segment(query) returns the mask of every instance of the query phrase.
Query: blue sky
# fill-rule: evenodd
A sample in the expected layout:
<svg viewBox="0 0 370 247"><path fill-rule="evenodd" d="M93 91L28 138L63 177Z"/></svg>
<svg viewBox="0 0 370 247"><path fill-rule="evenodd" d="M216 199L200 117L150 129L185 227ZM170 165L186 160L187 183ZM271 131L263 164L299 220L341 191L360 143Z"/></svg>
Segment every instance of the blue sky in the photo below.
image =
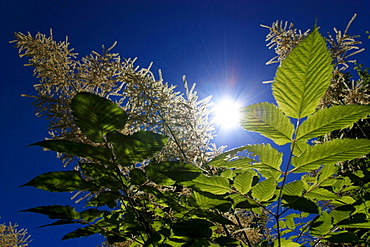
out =
<svg viewBox="0 0 370 247"><path fill-rule="evenodd" d="M322 33L333 32L333 27L343 30L354 13L359 14L349 32L353 35L362 35L363 47L368 48L361 54L355 56L358 61L370 67L369 55L370 41L366 38L365 31L370 29L370 2L366 0L357 1L327 0L316 1L288 0L189 0L185 1L129 0L112 1L82 0L31 0L2 0L0 4L0 47L1 63L0 70L2 77L0 81L0 110L2 135L0 169L1 194L0 207L0 222L15 222L29 231L34 242L29 246L94 246L102 243L102 238L98 236L75 240L59 241L64 235L75 228L69 226L63 227L35 228L51 222L48 218L38 214L14 212L37 206L57 204L65 205L72 204L69 193L59 194L46 192L29 187L18 187L41 173L63 169L53 152L42 152L40 148L25 146L44 139L47 135L47 120L34 117L34 109L31 105L32 99L19 97L23 94L36 94L32 86L38 81L32 77L32 68L22 66L27 60L18 58L17 51L9 41L14 39L14 32L48 33L52 27L55 40L64 40L67 35L72 46L80 57L90 54L91 50L101 51L101 45L109 46L115 41L119 42L113 51L120 53L122 57L138 57L137 65L145 67L154 62L153 71L161 69L165 80L171 84L177 84L182 91L182 75L186 75L189 83L197 83L196 89L201 99L213 94L213 101L217 102L226 96L240 100L243 105L266 101L273 102L269 85L263 85L262 81L273 79L276 65L264 65L274 54L273 50L267 50L265 39L268 30L259 26L262 24L269 25L276 20L285 20L295 23L296 27L305 30L312 27L316 19ZM231 148L242 145L267 141L257 135L248 133L242 130L221 131L216 139L218 145L227 145Z"/></svg>

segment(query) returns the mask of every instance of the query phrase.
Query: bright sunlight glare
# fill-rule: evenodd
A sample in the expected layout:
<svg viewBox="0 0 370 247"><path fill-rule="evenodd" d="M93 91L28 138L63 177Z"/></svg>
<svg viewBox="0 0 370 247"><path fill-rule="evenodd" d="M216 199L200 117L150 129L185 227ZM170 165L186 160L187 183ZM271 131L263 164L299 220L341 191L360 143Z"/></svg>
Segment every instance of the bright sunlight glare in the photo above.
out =
<svg viewBox="0 0 370 247"><path fill-rule="evenodd" d="M240 106L238 104L231 100L224 100L214 106L214 119L215 123L221 125L222 128L230 129L231 128L237 127L239 123L239 110Z"/></svg>

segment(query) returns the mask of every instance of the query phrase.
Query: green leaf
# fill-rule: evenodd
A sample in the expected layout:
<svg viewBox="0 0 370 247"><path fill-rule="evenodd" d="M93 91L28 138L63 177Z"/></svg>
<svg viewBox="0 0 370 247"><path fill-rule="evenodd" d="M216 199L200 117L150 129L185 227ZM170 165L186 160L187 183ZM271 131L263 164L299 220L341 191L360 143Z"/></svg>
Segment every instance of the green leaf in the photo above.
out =
<svg viewBox="0 0 370 247"><path fill-rule="evenodd" d="M63 236L62 240L72 239L74 238L87 237L93 235L100 232L101 231L97 228L95 227L89 226L87 227L79 228Z"/></svg>
<svg viewBox="0 0 370 247"><path fill-rule="evenodd" d="M276 190L276 181L274 178L270 178L260 182L252 188L252 196L258 200L261 201L267 201L271 199L274 195Z"/></svg>
<svg viewBox="0 0 370 247"><path fill-rule="evenodd" d="M317 111L314 115L309 116L299 127L296 138L297 140L301 139L306 140L319 136L324 135L328 133L338 129L342 129L356 122L360 119L366 118L370 113L370 106L362 105L343 105L341 106L335 106Z"/></svg>
<svg viewBox="0 0 370 247"><path fill-rule="evenodd" d="M61 171L57 172L50 172L42 174L34 178L30 181L22 186L32 186L46 191L55 192L65 192L85 190L90 191L94 191L99 189L91 183L90 183L83 179L78 171Z"/></svg>
<svg viewBox="0 0 370 247"><path fill-rule="evenodd" d="M25 210L20 211L23 212L30 212L42 214L46 215L51 219L60 219L64 220L79 219L79 214L75 209L75 208L68 206L55 205L52 205L48 206L41 206L32 208Z"/></svg>
<svg viewBox="0 0 370 247"><path fill-rule="evenodd" d="M178 162L163 162L156 164L151 164L145 167L145 171L148 178L153 181L159 184L166 185L172 185L175 181L180 182L189 181L194 179L199 176L202 172L202 170L192 165Z"/></svg>
<svg viewBox="0 0 370 247"><path fill-rule="evenodd" d="M283 195L295 196L299 196L300 197L302 195L305 188L305 185L303 181L301 180L296 180L298 181L294 181L287 184L283 187L283 192L282 190Z"/></svg>
<svg viewBox="0 0 370 247"><path fill-rule="evenodd" d="M306 198L304 198L297 196L283 195L283 202L284 206L290 208L295 209L302 212L306 212L312 214L317 214L321 211L320 210L317 204L311 200Z"/></svg>
<svg viewBox="0 0 370 247"><path fill-rule="evenodd" d="M193 191L191 197L194 201L197 207L208 209L214 208L220 205L225 204L230 204L230 202L226 200L221 200L216 198L212 198L204 195L205 194L198 193L197 191Z"/></svg>
<svg viewBox="0 0 370 247"><path fill-rule="evenodd" d="M328 165L360 157L369 153L370 151L370 140L364 139L336 139L329 142L312 146L311 146L299 157L293 157L292 164L295 168L288 172L293 172L297 173L308 172L314 170L318 168L322 165Z"/></svg>
<svg viewBox="0 0 370 247"><path fill-rule="evenodd" d="M273 169L273 171L283 172L280 170L280 166L282 162L282 153L280 153L274 148L272 148L270 144L257 144L255 145L250 145L246 146L248 151L253 153L253 155L258 155L259 159L263 164L259 164L257 163L253 164L252 168L264 168Z"/></svg>
<svg viewBox="0 0 370 247"><path fill-rule="evenodd" d="M229 169L227 169L221 173L221 176L227 178L231 180L233 180L233 179L236 175L236 174L235 170Z"/></svg>
<svg viewBox="0 0 370 247"><path fill-rule="evenodd" d="M236 148L223 153L212 159L208 164L210 166L218 167L237 168L244 169L249 166L249 162L253 161L255 160L243 157L239 157L235 155L238 153L244 151L248 148L248 146L244 146L242 147ZM238 158L240 159L235 159Z"/></svg>
<svg viewBox="0 0 370 247"><path fill-rule="evenodd" d="M53 151L67 154L80 157L94 159L104 162L109 162L110 154L109 150L104 147L95 147L87 144L70 141L64 140L47 140L32 144L30 145L35 145L52 150Z"/></svg>
<svg viewBox="0 0 370 247"><path fill-rule="evenodd" d="M217 176L209 177L204 176L206 175L200 174L197 178L191 181L181 183L185 186L192 187L192 188L218 195L221 195L226 193L230 191L230 188L229 183L227 178Z"/></svg>
<svg viewBox="0 0 370 247"><path fill-rule="evenodd" d="M289 119L284 115L282 111L273 104L265 102L252 105L245 107L240 110L240 125L246 130L260 133L262 135L274 141L278 145L283 145L292 141L292 137L294 130L293 126Z"/></svg>
<svg viewBox="0 0 370 247"><path fill-rule="evenodd" d="M307 149L310 145L304 141L300 140L295 142L293 148L294 146L293 151L293 155L298 157L302 155Z"/></svg>
<svg viewBox="0 0 370 247"><path fill-rule="evenodd" d="M94 163L79 163L79 166L82 172L87 176L93 178L98 178L104 176L105 172L106 174L106 169L103 165Z"/></svg>
<svg viewBox="0 0 370 247"><path fill-rule="evenodd" d="M95 142L103 142L103 137L106 133L111 132L115 130L124 128L127 120L127 116L125 112L116 104L110 100L101 97L87 92L83 92L77 94L72 100L71 107L73 114L76 119L76 124L87 137L91 140Z"/></svg>
<svg viewBox="0 0 370 247"><path fill-rule="evenodd" d="M156 153L160 152L166 144L168 138L165 136L150 132L143 131L139 131L131 135L124 135L118 132L111 132L107 134L108 141L112 143L117 160L121 165L125 164L130 165L133 163L143 162L146 159L153 157Z"/></svg>
<svg viewBox="0 0 370 247"><path fill-rule="evenodd" d="M138 185L145 184L143 183L147 182L147 181L146 177L144 173L141 169L136 168L131 170L129 175L131 180L131 184Z"/></svg>
<svg viewBox="0 0 370 247"><path fill-rule="evenodd" d="M109 215L109 212L105 210L99 210L94 208L90 208L90 209L85 210L81 212L80 211L80 216L82 220L89 222L93 222L95 220L99 218L101 218L107 215Z"/></svg>
<svg viewBox="0 0 370 247"><path fill-rule="evenodd" d="M333 219L333 224L337 224L337 223L346 219L350 217L352 213L355 209L354 206L350 205L345 205L337 207L330 212L330 215Z"/></svg>
<svg viewBox="0 0 370 247"><path fill-rule="evenodd" d="M105 191L107 192L101 192L88 202L87 206L98 207L106 205L110 208L112 209L116 207L117 205L117 201L120 197L120 195L119 194L115 194L110 191Z"/></svg>
<svg viewBox="0 0 370 247"><path fill-rule="evenodd" d="M82 223L75 220L60 220L53 222L54 223L43 225L36 228L39 228L47 227L49 226L64 225L75 224L80 223Z"/></svg>
<svg viewBox="0 0 370 247"><path fill-rule="evenodd" d="M209 238L212 234L212 230L210 229L214 224L206 220L202 219L189 219L191 220L176 223L173 228L173 231L176 235L181 236L187 236L193 238Z"/></svg>
<svg viewBox="0 0 370 247"><path fill-rule="evenodd" d="M324 239L332 243L356 243L360 240L356 234L352 232L342 231L340 232L332 233L329 235L324 237Z"/></svg>
<svg viewBox="0 0 370 247"><path fill-rule="evenodd" d="M342 197L336 200L331 201L331 205L332 204L336 206L348 205L352 204L356 202L356 200L349 196L342 196Z"/></svg>
<svg viewBox="0 0 370 247"><path fill-rule="evenodd" d="M327 234L333 227L333 226L331 222L331 218L329 214L327 212L323 212L318 218L314 220L310 227L310 233L314 236L319 236L317 237Z"/></svg>
<svg viewBox="0 0 370 247"><path fill-rule="evenodd" d="M301 244L294 242L291 240L282 238L280 239L281 245L281 246L288 247L300 247L301 245ZM276 240L275 239L274 244L275 242L278 247L278 241Z"/></svg>
<svg viewBox="0 0 370 247"><path fill-rule="evenodd" d="M276 72L275 83L272 84L273 94L278 105L285 114L289 117L300 119L309 115L315 112L321 98L329 87L332 74L332 60L328 51L325 40L315 28L301 43L297 45L282 63Z"/></svg>
<svg viewBox="0 0 370 247"><path fill-rule="evenodd" d="M250 170L242 173L237 176L234 181L234 185L236 189L236 190L243 194L245 194L249 192L251 190L252 186L253 176L257 173L252 170Z"/></svg>
<svg viewBox="0 0 370 247"><path fill-rule="evenodd" d="M340 197L332 192L326 189L322 188L315 188L315 189L309 192L305 195L305 197L310 199L319 201L322 200L332 200L339 199Z"/></svg>
<svg viewBox="0 0 370 247"><path fill-rule="evenodd" d="M322 168L319 172L317 177L317 183L321 183L323 182L334 175L337 171L338 170L338 166L335 166L335 164L330 164L332 165L327 165Z"/></svg>
<svg viewBox="0 0 370 247"><path fill-rule="evenodd" d="M164 191L163 192L155 188L150 186L145 185L140 187L145 192L149 193L153 195L158 199L154 201L156 202L156 203L165 207L169 207L173 210L177 212L182 212L184 211L184 207L182 205L181 206L177 200L178 198L176 193L172 193Z"/></svg>

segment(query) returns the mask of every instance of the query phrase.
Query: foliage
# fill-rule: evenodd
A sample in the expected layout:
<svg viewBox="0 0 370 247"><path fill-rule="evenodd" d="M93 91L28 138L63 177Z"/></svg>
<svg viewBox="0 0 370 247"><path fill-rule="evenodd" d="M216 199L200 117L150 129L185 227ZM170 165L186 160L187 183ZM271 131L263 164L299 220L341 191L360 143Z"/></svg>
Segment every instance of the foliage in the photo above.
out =
<svg viewBox="0 0 370 247"><path fill-rule="evenodd" d="M170 138L163 134L144 131L124 133L120 130L127 119L124 110L109 100L90 93L77 93L71 100L71 112L74 125L85 137L87 141L65 140L47 140L33 144L55 151L81 157L77 171L65 171L42 174L24 185L57 192L86 190L91 196L86 205L87 209L81 212L70 206L53 205L36 207L23 211L43 214L56 221L49 225L81 224L86 226L65 235L63 239L89 236L97 233L106 236L109 243L125 242L137 246L300 246L308 243L312 246L318 246L323 243L365 243L352 229L370 229L370 198L350 196L358 188L346 174L339 173L337 163L360 157L370 153L370 139L335 139L322 144L310 145L314 138L348 126L366 117L370 112L370 106L337 106L324 109L317 109L321 99L330 85L333 71L332 60L324 39L316 28L288 54L277 71L272 91L278 106L270 103L260 103L242 108L240 124L245 130L257 132L269 138L274 144L247 145L224 153L208 163L208 167L214 167L220 173L216 175L183 159L158 160L156 155L166 146ZM285 157L275 148L289 144L290 153ZM275 223L270 232L264 227L269 219ZM243 220L248 222L249 227L243 227ZM113 115L122 120L117 122Z"/></svg>
<svg viewBox="0 0 370 247"><path fill-rule="evenodd" d="M28 96L36 99L33 104L37 109L37 116L45 116L50 122L48 131L52 140L67 140L98 146L93 136L94 132L87 134L80 131L85 128L80 124L79 129L72 114L71 99L79 92L86 92L93 93L116 102L126 113L128 118L124 127L120 126L120 132L127 135L143 130L165 135L169 137L167 144L157 156L157 160L179 160L189 162L199 167L203 166L212 158L223 151L222 147L218 150L212 141L214 134L214 129L208 117L211 97L199 100L194 85L190 88L184 76L185 95L175 90L177 87L164 82L160 72L158 80L150 70L151 65L147 68L140 68L133 64L137 59L123 58L117 53L111 52L116 43L107 49L103 46L102 54L95 52L78 60L77 55L69 46L68 38L63 42L54 41L52 32L49 37L38 32L34 37L30 34L17 33L15 42L21 57L30 57L28 65L34 67L34 76L40 79L40 83L34 85L38 96ZM75 156L58 153L65 165L79 158ZM117 123L122 122L121 118L117 118Z"/></svg>
<svg viewBox="0 0 370 247"><path fill-rule="evenodd" d="M326 39L329 44L331 56L333 60L334 68L333 75L329 89L321 100L320 108L329 107L340 105L369 105L369 83L370 77L368 69L361 64L357 64L355 60L349 60L350 57L364 50L356 46L362 42L355 40L361 36L353 36L348 34L349 28L357 15L354 15L343 32L339 31L334 27L335 35L332 36L329 32ZM356 190L349 192L352 197L358 200L362 198L369 198L369 193L367 188L369 173L369 155L352 160L338 163L339 169L338 174L346 176L352 181L355 186L358 186ZM333 131L318 138L315 142L320 143L336 139L350 138L355 139L364 138L369 139L369 126L368 119L362 119L346 128ZM294 32L290 26L288 30L276 28L276 22L270 27L264 26L270 29L270 33L268 37L275 35L272 43L266 46L275 45L277 55L286 50L286 47L290 47L289 53L293 47L285 45L289 42L285 40L295 39ZM370 235L364 234L368 230L360 229L351 229L357 236L370 241ZM345 72L351 62L354 64L355 76L352 76L349 72ZM326 206L332 207L329 202ZM280 61L285 58L280 56ZM297 45L301 40L296 42Z"/></svg>
<svg viewBox="0 0 370 247"><path fill-rule="evenodd" d="M26 247L33 240L30 240L31 235L28 235L27 229L21 229L19 230L17 229L18 225L9 223L9 225L4 224L0 224L0 246L19 247Z"/></svg>

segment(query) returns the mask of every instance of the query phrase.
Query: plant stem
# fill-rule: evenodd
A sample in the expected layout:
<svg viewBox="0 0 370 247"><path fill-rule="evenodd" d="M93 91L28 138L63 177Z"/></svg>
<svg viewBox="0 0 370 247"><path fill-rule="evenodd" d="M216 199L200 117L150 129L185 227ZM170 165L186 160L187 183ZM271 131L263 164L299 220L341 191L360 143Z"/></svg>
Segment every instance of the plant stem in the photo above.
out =
<svg viewBox="0 0 370 247"><path fill-rule="evenodd" d="M295 142L296 144L295 138L297 135L298 128L300 124L300 120L302 119L297 119L297 122L296 127L294 131L292 144L290 152L289 159L286 166L282 183L280 187L280 190L278 199L278 203L276 211L276 215L274 215L274 216L276 220L278 239L278 245L279 247L281 246L281 242L280 238L281 238L280 232L280 228L279 219L282 214L281 215L280 210L282 202L282 195L283 189L286 183L287 179L287 175L290 165L292 161L293 153L295 146Z"/></svg>

